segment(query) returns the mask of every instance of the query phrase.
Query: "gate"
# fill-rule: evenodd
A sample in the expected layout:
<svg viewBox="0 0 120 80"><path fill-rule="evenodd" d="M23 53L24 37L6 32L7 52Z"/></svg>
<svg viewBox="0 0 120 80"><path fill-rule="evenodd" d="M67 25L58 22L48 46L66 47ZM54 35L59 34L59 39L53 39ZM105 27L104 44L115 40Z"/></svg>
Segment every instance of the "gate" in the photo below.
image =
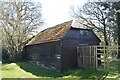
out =
<svg viewBox="0 0 120 80"><path fill-rule="evenodd" d="M109 63L110 59L109 58L111 50L116 50L118 53L118 46L115 48L114 49L110 46L77 46L77 52L78 66L78 67L82 68L81 67L87 68L91 68L98 69L99 64L100 65L103 65L104 67L103 71L104 70L106 72L110 71L109 70Z"/></svg>
<svg viewBox="0 0 120 80"><path fill-rule="evenodd" d="M96 68L96 64L97 66L96 62L97 64L96 59L96 47L94 46L78 46L77 49L77 53L78 65L79 67L92 68Z"/></svg>

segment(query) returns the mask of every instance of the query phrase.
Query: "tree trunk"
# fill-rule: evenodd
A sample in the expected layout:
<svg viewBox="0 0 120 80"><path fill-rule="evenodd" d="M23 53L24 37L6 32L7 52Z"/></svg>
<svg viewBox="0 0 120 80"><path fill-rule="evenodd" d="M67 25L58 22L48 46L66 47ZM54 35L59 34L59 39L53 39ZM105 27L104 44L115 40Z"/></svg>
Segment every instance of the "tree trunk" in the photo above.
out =
<svg viewBox="0 0 120 80"><path fill-rule="evenodd" d="M104 37L105 45L108 45L108 43L106 31L106 28L105 19L103 24L104 28Z"/></svg>
<svg viewBox="0 0 120 80"><path fill-rule="evenodd" d="M118 30L118 44L120 47L120 13L118 11L117 14L117 18ZM118 59L120 59L120 50L118 52ZM119 49L120 49L120 48L117 48Z"/></svg>
<svg viewBox="0 0 120 80"><path fill-rule="evenodd" d="M119 47L120 45L120 12L117 12L117 18L118 30L118 45ZM118 55L117 57L118 61L118 72L120 75L120 48L118 47Z"/></svg>
<svg viewBox="0 0 120 80"><path fill-rule="evenodd" d="M105 45L108 45L107 35L106 34L106 29L104 32L104 37Z"/></svg>

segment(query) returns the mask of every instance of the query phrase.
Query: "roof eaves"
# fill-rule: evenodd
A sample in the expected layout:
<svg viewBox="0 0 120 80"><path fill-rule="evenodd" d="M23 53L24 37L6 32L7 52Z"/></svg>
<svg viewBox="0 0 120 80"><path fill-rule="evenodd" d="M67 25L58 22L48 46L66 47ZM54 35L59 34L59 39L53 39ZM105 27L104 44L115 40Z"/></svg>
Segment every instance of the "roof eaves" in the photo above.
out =
<svg viewBox="0 0 120 80"><path fill-rule="evenodd" d="M54 40L50 40L38 43L30 44L25 45L27 46L32 45L36 45L41 44L53 42L60 41L62 39L58 39Z"/></svg>

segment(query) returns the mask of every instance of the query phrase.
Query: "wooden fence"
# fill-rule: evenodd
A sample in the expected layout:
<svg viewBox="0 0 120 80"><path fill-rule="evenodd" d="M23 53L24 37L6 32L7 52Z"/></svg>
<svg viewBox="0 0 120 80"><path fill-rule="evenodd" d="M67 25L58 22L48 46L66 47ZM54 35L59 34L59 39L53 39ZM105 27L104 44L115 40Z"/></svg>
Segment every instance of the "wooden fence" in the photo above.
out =
<svg viewBox="0 0 120 80"><path fill-rule="evenodd" d="M109 71L109 61L110 61L109 57L110 53L112 50L116 50L118 53L118 50L119 52L118 47L114 48L110 46L79 46L77 47L77 51L78 55L77 53L78 65L79 67L92 68L98 69L99 64L100 65L103 65L104 67L104 71L107 72Z"/></svg>

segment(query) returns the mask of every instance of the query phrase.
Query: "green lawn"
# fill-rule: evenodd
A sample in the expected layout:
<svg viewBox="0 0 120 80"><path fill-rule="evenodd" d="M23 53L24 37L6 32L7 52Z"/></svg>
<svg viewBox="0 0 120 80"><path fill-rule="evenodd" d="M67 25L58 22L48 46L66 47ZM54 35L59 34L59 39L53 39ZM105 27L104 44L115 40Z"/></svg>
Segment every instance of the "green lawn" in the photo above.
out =
<svg viewBox="0 0 120 80"><path fill-rule="evenodd" d="M120 66L120 63L117 61L111 61L109 67L110 65L109 72L109 73L107 77L105 78L115 78L119 77L120 79L120 74L119 76L120 73L119 72L120 68L119 70ZM119 73L119 74L118 75L118 73Z"/></svg>
<svg viewBox="0 0 120 80"><path fill-rule="evenodd" d="M27 72L24 70L20 68L21 67L16 64L17 63L12 63L10 64L3 64L2 67L2 78L25 78L23 77L27 78L31 78L29 77L36 78L38 77L29 72Z"/></svg>
<svg viewBox="0 0 120 80"><path fill-rule="evenodd" d="M44 69L32 64L25 62L20 62L8 64L3 64L2 67L2 77L5 78L42 78L42 79L44 78L46 80L51 79L51 80L55 79L56 80L60 80L68 78L72 80L75 79L75 80L78 79L93 79L97 80L101 78L109 78L114 79L118 77L117 70L118 70L117 67L117 63L118 62L114 61L110 63L110 73L106 76L104 76L104 72L102 71L97 71L94 69L86 69L72 70L62 73L56 72L56 71Z"/></svg>

